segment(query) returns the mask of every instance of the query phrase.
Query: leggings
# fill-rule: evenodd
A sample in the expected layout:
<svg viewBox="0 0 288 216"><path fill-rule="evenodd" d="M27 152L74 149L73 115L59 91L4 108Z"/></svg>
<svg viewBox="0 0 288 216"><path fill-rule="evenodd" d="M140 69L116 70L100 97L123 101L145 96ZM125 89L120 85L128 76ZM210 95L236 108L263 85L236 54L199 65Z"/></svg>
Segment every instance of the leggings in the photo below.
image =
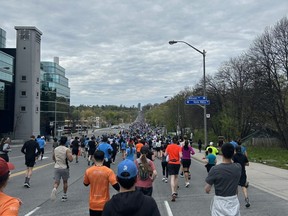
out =
<svg viewBox="0 0 288 216"><path fill-rule="evenodd" d="M167 167L168 163L169 162L163 161L161 163L162 167L162 171L164 177L165 175L167 179L168 177L168 165Z"/></svg>

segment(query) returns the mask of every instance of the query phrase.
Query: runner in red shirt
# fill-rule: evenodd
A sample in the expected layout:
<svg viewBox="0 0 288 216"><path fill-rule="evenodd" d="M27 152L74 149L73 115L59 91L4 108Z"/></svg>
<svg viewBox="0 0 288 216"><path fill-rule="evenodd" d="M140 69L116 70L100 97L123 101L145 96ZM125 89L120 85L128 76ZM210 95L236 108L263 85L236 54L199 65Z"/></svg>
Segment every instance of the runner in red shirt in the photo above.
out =
<svg viewBox="0 0 288 216"><path fill-rule="evenodd" d="M182 156L182 152L181 148L178 144L178 137L174 136L172 140L172 143L168 145L165 152L165 157L167 154L168 166L168 172L171 177L171 183L172 197L171 201L175 201L178 194L177 192L178 186L178 177L180 166L180 160Z"/></svg>

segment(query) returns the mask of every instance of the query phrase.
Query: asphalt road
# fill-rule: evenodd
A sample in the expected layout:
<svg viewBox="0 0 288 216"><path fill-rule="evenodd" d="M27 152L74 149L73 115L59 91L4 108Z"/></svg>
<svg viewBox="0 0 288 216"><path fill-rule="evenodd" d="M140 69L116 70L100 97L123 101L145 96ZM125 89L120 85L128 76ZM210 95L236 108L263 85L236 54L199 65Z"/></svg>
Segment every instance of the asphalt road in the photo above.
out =
<svg viewBox="0 0 288 216"><path fill-rule="evenodd" d="M23 203L20 210L20 215L37 215L41 216L72 215L89 215L88 207L89 191L89 187L86 187L82 184L84 171L88 166L85 158L81 157L77 165L74 160L70 165L70 175L68 193L68 202L61 202L62 188L62 183L59 188L56 201L50 201L50 195L53 184L53 163L51 155L52 151L51 143L46 145L45 152L45 158L41 161L37 161L31 180L31 189L23 188L25 167L24 162L24 156L20 151L20 147L14 147L10 155L10 161L14 163L16 168L12 173L11 177L5 191L8 194L20 198ZM154 183L154 188L153 195L158 205L161 215L175 216L210 215L210 202L214 193L208 194L204 193L205 178L207 174L203 164L195 160L192 161L191 170L192 176L189 189L184 187L184 179L180 178L179 198L173 204L170 200L170 196L171 192L169 183L162 182L162 178L161 161L156 158L155 163L158 172L158 176ZM249 209L245 208L244 199L241 190L239 196L241 207L241 215L254 216L268 216L287 215L288 209L287 201L253 187L251 185L248 189L251 205ZM116 193L111 186L111 196ZM117 163L122 159L118 153ZM116 170L117 165L112 165L112 169ZM98 133L104 133L103 130Z"/></svg>

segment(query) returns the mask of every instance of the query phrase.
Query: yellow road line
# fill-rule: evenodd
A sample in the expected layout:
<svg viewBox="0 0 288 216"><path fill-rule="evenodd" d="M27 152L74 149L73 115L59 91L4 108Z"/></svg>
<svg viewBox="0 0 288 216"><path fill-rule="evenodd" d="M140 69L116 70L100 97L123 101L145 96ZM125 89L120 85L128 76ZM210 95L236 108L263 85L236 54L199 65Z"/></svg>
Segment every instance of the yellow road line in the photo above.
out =
<svg viewBox="0 0 288 216"><path fill-rule="evenodd" d="M26 172L26 170L22 170L24 171L20 171L16 173L12 173L10 176L10 178L25 174ZM56 163L52 162L47 164L39 166L33 168L33 171L43 168L50 165L54 164Z"/></svg>

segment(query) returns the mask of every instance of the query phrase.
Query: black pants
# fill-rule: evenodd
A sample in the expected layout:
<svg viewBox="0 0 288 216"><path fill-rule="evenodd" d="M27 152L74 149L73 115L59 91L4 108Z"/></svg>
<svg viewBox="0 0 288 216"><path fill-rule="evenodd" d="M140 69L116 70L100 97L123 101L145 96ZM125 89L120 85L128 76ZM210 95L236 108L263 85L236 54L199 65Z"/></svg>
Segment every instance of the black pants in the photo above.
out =
<svg viewBox="0 0 288 216"><path fill-rule="evenodd" d="M135 189L142 192L143 194L148 196L152 196L153 191L153 187L146 188L142 187L137 187L136 185Z"/></svg>
<svg viewBox="0 0 288 216"><path fill-rule="evenodd" d="M214 164L206 164L205 166L207 170L208 173L212 167L216 165Z"/></svg>
<svg viewBox="0 0 288 216"><path fill-rule="evenodd" d="M115 162L117 151L116 149L115 152L114 150L112 156L111 159L112 157L112 162Z"/></svg>
<svg viewBox="0 0 288 216"><path fill-rule="evenodd" d="M90 215L91 216L102 216L103 211L98 211L89 209Z"/></svg>
<svg viewBox="0 0 288 216"><path fill-rule="evenodd" d="M168 163L169 162L163 161L161 163L162 167L162 171L164 177L165 175L167 179L168 177L168 165L167 167Z"/></svg>
<svg viewBox="0 0 288 216"><path fill-rule="evenodd" d="M9 159L8 154L0 154L1 159L2 158L7 162L9 162Z"/></svg>

